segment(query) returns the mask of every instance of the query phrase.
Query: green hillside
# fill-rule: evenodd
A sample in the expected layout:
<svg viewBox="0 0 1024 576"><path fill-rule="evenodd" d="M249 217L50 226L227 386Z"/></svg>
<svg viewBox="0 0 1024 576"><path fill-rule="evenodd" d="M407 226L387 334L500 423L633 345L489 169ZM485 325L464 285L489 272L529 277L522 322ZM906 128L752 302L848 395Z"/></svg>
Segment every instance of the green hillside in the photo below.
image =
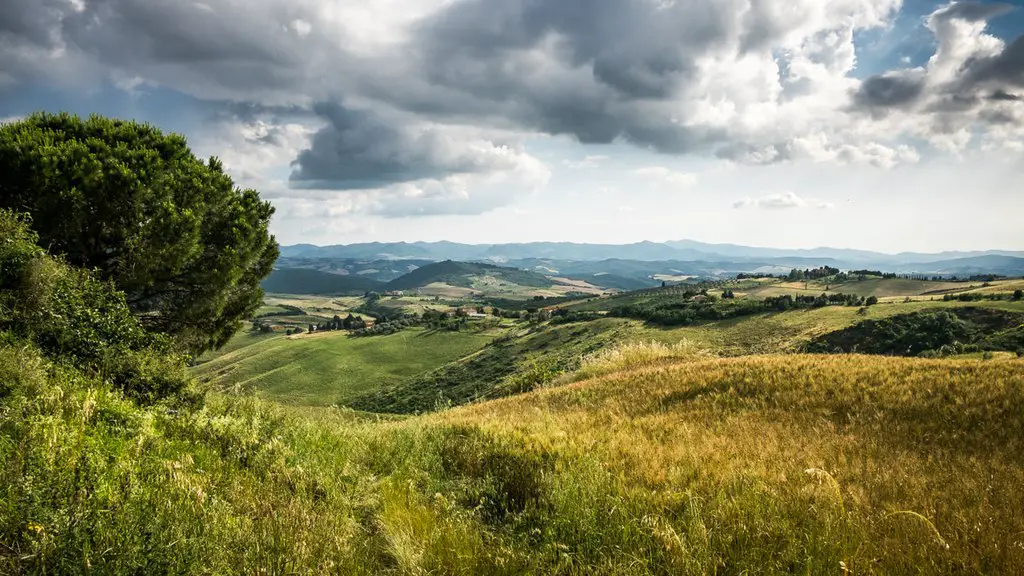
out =
<svg viewBox="0 0 1024 576"><path fill-rule="evenodd" d="M481 263L458 262L448 260L426 265L387 283L384 290L410 290L424 287L430 284L439 283L457 287L468 288L473 287L474 277L487 276L522 286L544 288L552 285L552 281L544 276L534 272Z"/></svg>
<svg viewBox="0 0 1024 576"><path fill-rule="evenodd" d="M560 375L578 368L584 357L618 341L626 341L636 329L630 322L613 319L592 322L538 327L510 331L476 353L399 383L366 390L351 399L350 407L372 412L403 413L430 411L439 403L443 405L459 405L478 400L494 398L525 392L549 383Z"/></svg>
<svg viewBox="0 0 1024 576"><path fill-rule="evenodd" d="M261 397L293 405L323 406L348 404L352 398L381 387L399 385L418 375L430 371L478 350L493 339L495 335L463 332L431 331L415 328L390 335L365 338L351 338L345 331L257 340L250 345L237 348L195 367L195 376L215 389L238 392L255 392ZM239 334L240 340L251 337Z"/></svg>
<svg viewBox="0 0 1024 576"><path fill-rule="evenodd" d="M273 271L267 278L262 281L261 285L266 292L286 294L333 295L355 295L362 294L368 291L380 290L385 285L381 282L359 276L335 274L311 269L299 268L280 268Z"/></svg>
<svg viewBox="0 0 1024 576"><path fill-rule="evenodd" d="M271 404L233 395L208 394L202 404L136 405L111 392L102 380L67 380L25 349L0 349L0 373L8 385L1 400L6 416L0 425L0 502L0 573L67 573L84 566L97 573L252 573L277 565L282 572L360 574L581 574L834 573L841 566L855 573L911 574L1014 573L1024 560L1024 551L1013 544L1023 530L1021 484L1024 480L1024 361L928 360L849 356L799 356L679 361L623 369L619 358L599 378L398 422L363 418L340 410L285 411Z"/></svg>

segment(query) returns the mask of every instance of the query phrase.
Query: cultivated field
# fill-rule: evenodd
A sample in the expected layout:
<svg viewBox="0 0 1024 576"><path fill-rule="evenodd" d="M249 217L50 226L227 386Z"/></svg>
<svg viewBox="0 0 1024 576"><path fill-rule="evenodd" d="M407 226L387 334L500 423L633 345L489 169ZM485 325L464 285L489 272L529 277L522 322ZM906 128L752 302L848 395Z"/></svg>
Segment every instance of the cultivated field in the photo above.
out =
<svg viewBox="0 0 1024 576"><path fill-rule="evenodd" d="M279 336L268 339L257 338L249 345L243 345L250 336L238 335L228 351L194 368L196 376L219 390L248 392L255 391L259 396L289 404L323 406L346 403L347 399L381 386L398 384L414 376L441 366L477 350L492 340L495 335L460 332L430 331L417 328L386 336L354 338L341 331L296 338Z"/></svg>

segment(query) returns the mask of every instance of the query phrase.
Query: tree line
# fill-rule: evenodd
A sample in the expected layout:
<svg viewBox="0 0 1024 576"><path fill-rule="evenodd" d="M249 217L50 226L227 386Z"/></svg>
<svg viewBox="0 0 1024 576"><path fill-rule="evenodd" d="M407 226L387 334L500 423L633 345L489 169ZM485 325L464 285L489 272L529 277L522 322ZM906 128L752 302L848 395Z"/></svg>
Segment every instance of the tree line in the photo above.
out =
<svg viewBox="0 0 1024 576"><path fill-rule="evenodd" d="M643 320L652 323L667 326L682 326L704 321L712 321L773 311L781 311L829 306L870 306L879 302L876 296L866 297L836 293L817 296L803 295L784 295L757 300L729 298L719 299L713 295L701 294L690 296L656 299L622 305L610 309L609 315Z"/></svg>

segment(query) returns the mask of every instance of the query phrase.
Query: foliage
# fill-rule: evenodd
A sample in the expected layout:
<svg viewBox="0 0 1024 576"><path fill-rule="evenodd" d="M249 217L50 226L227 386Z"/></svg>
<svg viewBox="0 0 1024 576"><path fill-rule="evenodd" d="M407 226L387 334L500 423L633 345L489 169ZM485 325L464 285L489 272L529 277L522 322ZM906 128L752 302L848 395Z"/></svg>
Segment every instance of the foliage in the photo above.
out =
<svg viewBox="0 0 1024 576"><path fill-rule="evenodd" d="M948 293L943 295L943 301L972 302L985 301L983 300L995 301L1007 299L1007 295L996 292L991 293L973 292L961 292L963 293L953 294ZM1020 300L1020 298L1016 298L1012 295L1008 295L1010 300Z"/></svg>
<svg viewBox="0 0 1024 576"><path fill-rule="evenodd" d="M793 281L812 280L825 278L838 275L840 271L839 269L826 266L815 269L792 269L787 278L788 280Z"/></svg>
<svg viewBox="0 0 1024 576"><path fill-rule="evenodd" d="M864 300L856 296L841 294L823 294L819 296L800 295L794 296L787 295L765 298L761 301L728 297L720 300L705 293L688 291L679 296L655 296L611 308L608 314L616 316L634 318L665 326L683 326L705 321L714 321L762 313L768 311L783 311L802 308L814 308L832 305L857 306Z"/></svg>
<svg viewBox="0 0 1024 576"><path fill-rule="evenodd" d="M472 287L471 276L492 276L513 284L531 287L551 287L552 281L540 274L534 272L482 263L447 261L425 265L388 283L384 289L391 291L420 288L432 283L442 283L454 286L468 288Z"/></svg>
<svg viewBox="0 0 1024 576"><path fill-rule="evenodd" d="M551 322L553 325L580 322L587 322L597 320L605 316L601 313L590 311L580 311L568 310L564 308L560 308L552 312Z"/></svg>
<svg viewBox="0 0 1024 576"><path fill-rule="evenodd" d="M176 393L186 386L182 359L169 354L164 339L146 332L126 304L124 295L86 271L70 267L48 256L35 245L36 237L28 228L27 220L5 210L0 210L0 332L16 340L30 342L50 358L75 364L88 372L100 375L125 392L138 398L155 399Z"/></svg>
<svg viewBox="0 0 1024 576"><path fill-rule="evenodd" d="M866 320L850 327L819 336L807 344L807 351L820 353L847 352L908 356L942 356L980 349L1014 351L1024 346L1024 330L1019 329L1024 320L1024 314L1012 313L999 310L973 307L929 310L898 315L878 320Z"/></svg>
<svg viewBox="0 0 1024 576"><path fill-rule="evenodd" d="M224 343L240 326L242 320L258 308L263 295L258 282L269 273L279 249L266 229L274 209L253 190L238 190L217 159L202 162L191 153L183 137L164 134L152 126L94 116L86 120L67 114L54 115L42 113L0 127L0 207L29 212L41 246L65 257L69 265L97 270L102 279L112 281L125 295L129 307L149 329L172 335L181 348L195 354Z"/></svg>
<svg viewBox="0 0 1024 576"><path fill-rule="evenodd" d="M371 326L355 329L352 333L352 337L378 336L394 334L407 328L417 325L416 321L409 319L398 319L385 322L378 322Z"/></svg>

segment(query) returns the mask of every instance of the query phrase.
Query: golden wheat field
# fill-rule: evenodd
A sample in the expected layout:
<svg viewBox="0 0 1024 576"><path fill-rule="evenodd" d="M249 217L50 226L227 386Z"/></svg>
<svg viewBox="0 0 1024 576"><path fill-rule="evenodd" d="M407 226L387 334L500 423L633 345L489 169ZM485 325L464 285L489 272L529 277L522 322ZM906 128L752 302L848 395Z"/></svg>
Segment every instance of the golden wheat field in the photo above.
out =
<svg viewBox="0 0 1024 576"><path fill-rule="evenodd" d="M765 572L788 571L787 566L769 563L783 548L821 547L812 563L825 572L886 573L948 572L1007 573L1024 564L1024 459L1024 361L936 361L858 356L775 356L679 361L687 352L678 348L634 346L608 355L588 368L596 377L569 385L453 411L431 418L525 438L540 449L595 459L603 472L617 479L624 493L645 503L653 528L664 534L671 572L700 573L731 566L730 555L763 554Z"/></svg>

